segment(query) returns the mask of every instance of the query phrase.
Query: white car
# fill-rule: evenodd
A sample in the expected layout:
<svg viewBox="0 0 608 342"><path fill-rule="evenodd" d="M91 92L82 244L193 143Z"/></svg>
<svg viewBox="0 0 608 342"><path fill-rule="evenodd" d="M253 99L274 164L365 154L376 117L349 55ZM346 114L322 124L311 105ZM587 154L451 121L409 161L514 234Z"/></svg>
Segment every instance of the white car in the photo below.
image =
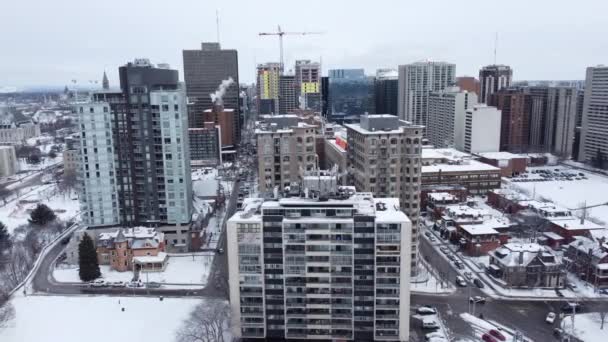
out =
<svg viewBox="0 0 608 342"><path fill-rule="evenodd" d="M556 314L553 312L549 312L546 317L545 321L550 324L553 324L556 318Z"/></svg>
<svg viewBox="0 0 608 342"><path fill-rule="evenodd" d="M422 306L418 308L416 310L418 314L425 315L436 314L437 312L435 308L428 306Z"/></svg>
<svg viewBox="0 0 608 342"><path fill-rule="evenodd" d="M100 279L93 281L88 284L92 287L106 287L109 285L103 279Z"/></svg>
<svg viewBox="0 0 608 342"><path fill-rule="evenodd" d="M439 326L437 322L434 318L430 317L429 317L422 319L422 327L425 329L435 329L439 328Z"/></svg>
<svg viewBox="0 0 608 342"><path fill-rule="evenodd" d="M425 339L426 341L443 340L445 341L446 339L442 332L436 331L438 332L432 332L425 335Z"/></svg>

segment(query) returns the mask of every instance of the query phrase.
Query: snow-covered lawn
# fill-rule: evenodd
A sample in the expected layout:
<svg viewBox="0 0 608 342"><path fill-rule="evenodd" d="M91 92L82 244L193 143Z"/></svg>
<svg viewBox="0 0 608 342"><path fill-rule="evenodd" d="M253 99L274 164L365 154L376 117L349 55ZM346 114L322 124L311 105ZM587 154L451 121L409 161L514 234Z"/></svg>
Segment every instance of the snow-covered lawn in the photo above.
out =
<svg viewBox="0 0 608 342"><path fill-rule="evenodd" d="M0 207L0 219L8 228L10 233L18 226L22 224L27 224L27 220L29 216L28 210L34 209L37 203L46 204L50 208L55 211L56 215L63 220L70 220L74 218L79 211L79 202L76 198L74 193L70 194L62 194L58 193L56 184L46 184L33 188L21 190L23 194L29 191L29 193ZM18 203L23 200L31 201L36 203Z"/></svg>
<svg viewBox="0 0 608 342"><path fill-rule="evenodd" d="M173 255L168 258L167 265L163 272L140 272L140 279L145 282L154 282L172 284L182 284L197 285L201 287L206 285L214 255L212 254L195 254L194 257L190 254L182 256L177 256ZM132 280L134 274L130 271L120 272L113 270L107 265L101 265L102 278L108 281L122 281L127 282ZM77 267L67 268L60 268L54 269L53 276L57 282L80 282Z"/></svg>
<svg viewBox="0 0 608 342"><path fill-rule="evenodd" d="M589 342L604 342L608 340L608 317L605 322L603 331L600 328L602 322L598 313L586 313L584 314L578 314L575 316L574 327L574 336L582 341ZM572 333L572 320L570 315L562 320L562 327L566 333Z"/></svg>
<svg viewBox="0 0 608 342"><path fill-rule="evenodd" d="M15 298L11 301L16 311L15 319L10 322L7 328L0 330L0 342L99 342L116 341L169 342L175 340L175 332L194 307L200 300L188 299L164 298L163 302L156 298L130 297L80 297L29 296Z"/></svg>
<svg viewBox="0 0 608 342"><path fill-rule="evenodd" d="M516 190L521 190L531 197L534 193L537 200L540 198L552 201L567 208L580 208L585 201L587 206L599 204L606 202L606 193L608 193L608 177L568 167L561 166L559 167L538 167L528 168L528 179L540 178L531 172L533 170L548 169L553 170L557 168L564 171L578 174L580 171L589 179L574 180L570 181L564 180L560 181L510 182L508 186ZM608 223L608 206L600 206L590 209L587 214L589 218L594 218L604 223Z"/></svg>

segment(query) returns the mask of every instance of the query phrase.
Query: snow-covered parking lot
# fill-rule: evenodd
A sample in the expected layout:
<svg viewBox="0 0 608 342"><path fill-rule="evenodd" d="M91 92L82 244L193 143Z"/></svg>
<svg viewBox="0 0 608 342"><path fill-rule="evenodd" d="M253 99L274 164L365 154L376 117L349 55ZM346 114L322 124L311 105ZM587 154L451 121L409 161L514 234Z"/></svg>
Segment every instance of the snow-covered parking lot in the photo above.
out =
<svg viewBox="0 0 608 342"><path fill-rule="evenodd" d="M0 330L0 342L92 342L125 341L166 342L175 340L175 332L200 299L186 299L166 298L162 301L157 298L131 297L107 297L103 296L91 297L79 296L73 297L39 296L15 297L11 302L15 309L15 318L8 323L8 327Z"/></svg>

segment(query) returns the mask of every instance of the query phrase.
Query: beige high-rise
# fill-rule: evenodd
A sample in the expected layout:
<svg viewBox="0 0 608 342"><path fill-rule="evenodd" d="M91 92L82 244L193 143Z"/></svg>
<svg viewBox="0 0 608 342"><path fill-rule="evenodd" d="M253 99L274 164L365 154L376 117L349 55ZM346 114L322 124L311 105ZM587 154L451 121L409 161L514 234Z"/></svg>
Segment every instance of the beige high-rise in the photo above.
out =
<svg viewBox="0 0 608 342"><path fill-rule="evenodd" d="M348 147L347 147L350 166L350 177L357 190L372 193L377 197L399 197L401 208L412 221L412 248L411 252L412 268L414 272L418 251L418 229L420 209L421 153L421 141L424 127L400 120L397 116L384 114L380 115L362 115L359 124L347 124Z"/></svg>

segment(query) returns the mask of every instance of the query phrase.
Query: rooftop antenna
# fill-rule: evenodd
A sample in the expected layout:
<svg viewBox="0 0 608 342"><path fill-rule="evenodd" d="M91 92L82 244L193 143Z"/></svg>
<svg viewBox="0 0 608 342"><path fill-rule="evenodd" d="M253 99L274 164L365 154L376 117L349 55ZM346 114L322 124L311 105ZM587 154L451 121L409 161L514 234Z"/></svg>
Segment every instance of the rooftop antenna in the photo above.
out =
<svg viewBox="0 0 608 342"><path fill-rule="evenodd" d="M495 34L495 38L494 55L494 65L496 65L497 61L497 48L498 36L498 32L496 32Z"/></svg>
<svg viewBox="0 0 608 342"><path fill-rule="evenodd" d="M216 29L217 39L218 45L220 42L220 31L219 16L219 12L216 8Z"/></svg>

